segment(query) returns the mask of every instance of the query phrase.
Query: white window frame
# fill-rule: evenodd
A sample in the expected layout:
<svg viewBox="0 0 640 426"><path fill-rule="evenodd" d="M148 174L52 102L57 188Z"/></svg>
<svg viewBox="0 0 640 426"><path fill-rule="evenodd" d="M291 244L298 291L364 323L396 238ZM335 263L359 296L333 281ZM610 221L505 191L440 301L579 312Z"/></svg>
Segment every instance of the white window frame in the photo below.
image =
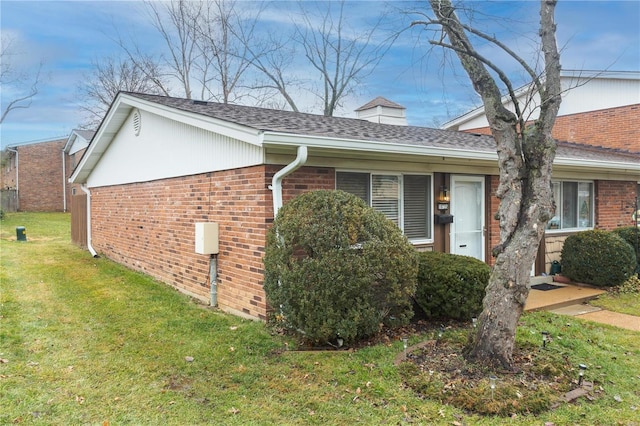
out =
<svg viewBox="0 0 640 426"><path fill-rule="evenodd" d="M560 179L552 179L552 185L556 184L560 184L560 199L555 199L556 206L556 212L554 216L559 218L560 224L560 228L549 228L552 218L548 224L545 233L557 233L583 231L593 229L595 222L595 185L594 181L584 180ZM573 183L578 184L578 190L581 183L590 184L590 203L589 208L591 225L586 227L581 227L579 224L580 219L579 214L580 206L576 205L576 210L577 214L576 221L577 226L573 227L563 227L563 218L562 211L564 199L563 183ZM555 191L552 189L553 196L555 197ZM577 198L575 202L579 202Z"/></svg>
<svg viewBox="0 0 640 426"><path fill-rule="evenodd" d="M404 234L404 208L405 204L404 195L404 176L424 176L429 177L429 191L427 203L430 207L426 214L429 237L425 238L410 239L411 243L417 245L434 243L434 222L433 215L434 193L434 181L432 173L404 173L388 171L375 171L349 170L336 170L336 190L338 185L337 178L337 173L351 173L368 174L369 178L368 199L369 197L368 205L372 207L373 189L373 175L384 176L397 176L399 183L399 197L398 226Z"/></svg>

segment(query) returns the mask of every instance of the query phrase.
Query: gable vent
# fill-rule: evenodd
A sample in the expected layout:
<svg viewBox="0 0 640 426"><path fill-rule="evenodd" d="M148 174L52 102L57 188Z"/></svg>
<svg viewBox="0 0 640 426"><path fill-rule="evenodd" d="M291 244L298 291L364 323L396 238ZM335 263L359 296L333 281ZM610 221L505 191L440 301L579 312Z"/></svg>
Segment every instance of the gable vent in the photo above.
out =
<svg viewBox="0 0 640 426"><path fill-rule="evenodd" d="M141 117L140 113L138 109L135 109L132 120L134 132L135 136L139 136L141 128Z"/></svg>

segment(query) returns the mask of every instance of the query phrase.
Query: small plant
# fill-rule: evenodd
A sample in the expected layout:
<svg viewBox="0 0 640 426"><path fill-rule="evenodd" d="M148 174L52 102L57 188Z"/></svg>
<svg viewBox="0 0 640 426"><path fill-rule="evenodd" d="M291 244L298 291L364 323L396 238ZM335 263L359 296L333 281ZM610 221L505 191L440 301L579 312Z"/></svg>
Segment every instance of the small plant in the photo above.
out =
<svg viewBox="0 0 640 426"><path fill-rule="evenodd" d="M394 223L365 204L360 198L342 191L314 191L300 195L282 207L268 235L264 260L265 268L265 293L274 313L282 316L284 323L312 344L349 343L377 333L382 323L392 326L407 324L413 314L411 296L415 290L417 262L414 248Z"/></svg>
<svg viewBox="0 0 640 426"><path fill-rule="evenodd" d="M640 279L637 275L633 275L617 288L617 292L625 294L635 294L640 293Z"/></svg>
<svg viewBox="0 0 640 426"><path fill-rule="evenodd" d="M5 216L5 214L4 210L0 209L0 220L4 220Z"/></svg>
<svg viewBox="0 0 640 426"><path fill-rule="evenodd" d="M436 252L424 252L419 254L419 265L418 280L415 299L428 318L448 318L458 320L469 320L482 311L482 301L484 297L490 274L490 267L485 263L477 259L465 256Z"/></svg>
<svg viewBox="0 0 640 426"><path fill-rule="evenodd" d="M636 257L633 249L625 240L615 233L601 230L589 230L570 235L566 239L561 254L561 259L563 275L574 281L593 285L601 287L616 286L621 284L632 275L636 267Z"/></svg>

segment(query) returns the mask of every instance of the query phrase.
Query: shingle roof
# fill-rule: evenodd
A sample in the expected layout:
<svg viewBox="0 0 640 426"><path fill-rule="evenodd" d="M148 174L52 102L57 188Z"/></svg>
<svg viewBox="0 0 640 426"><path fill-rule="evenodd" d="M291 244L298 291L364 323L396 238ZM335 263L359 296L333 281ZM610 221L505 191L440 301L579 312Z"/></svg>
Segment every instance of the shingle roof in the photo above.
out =
<svg viewBox="0 0 640 426"><path fill-rule="evenodd" d="M495 152L496 148L493 137L485 135L413 126L406 126L375 123L359 119L326 116L304 113L201 101L137 93L126 93L131 96L180 110L194 113L246 126L260 131L334 138L428 147L457 149L478 152ZM617 150L566 143L559 143L557 151L557 157L577 159L632 163L640 162L640 155L622 152Z"/></svg>

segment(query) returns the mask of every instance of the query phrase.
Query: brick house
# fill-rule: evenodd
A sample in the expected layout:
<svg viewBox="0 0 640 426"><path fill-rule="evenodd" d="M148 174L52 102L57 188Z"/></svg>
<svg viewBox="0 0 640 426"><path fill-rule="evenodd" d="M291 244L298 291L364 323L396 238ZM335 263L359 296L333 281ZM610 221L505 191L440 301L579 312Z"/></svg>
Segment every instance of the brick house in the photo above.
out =
<svg viewBox="0 0 640 426"><path fill-rule="evenodd" d="M68 211L72 192L72 188L67 182L87 146L94 132L79 130L74 130L68 138L60 138L8 146L3 152L1 189L5 192L11 192L15 200L14 205L9 210L20 211L45 212Z"/></svg>
<svg viewBox="0 0 640 426"><path fill-rule="evenodd" d="M65 177L63 173L63 150L66 140L58 137L57 139L10 146L5 149L4 153L2 173L2 187L4 191L13 191L17 199L15 210L22 211L42 212L47 211L64 211L64 191Z"/></svg>
<svg viewBox="0 0 640 426"><path fill-rule="evenodd" d="M491 136L408 126L403 119L405 108L382 99L357 111L368 120L331 117L132 93L118 94L86 152L70 179L75 184L81 184L88 195L88 248L95 256L99 253L136 270L142 271L196 298L241 316L265 319L267 307L263 290L263 257L267 231L278 208L299 193L316 189L341 189L357 194L394 221L417 248L470 255L491 263L490 247L498 242L497 199L493 196L498 181L497 156ZM554 171L567 210L552 232L565 232L597 226L612 227L626 223L634 208L621 196L640 179L640 155L563 143L559 146ZM218 223L218 254L200 254L196 248L196 223ZM385 124L382 114L401 124Z"/></svg>
<svg viewBox="0 0 640 426"><path fill-rule="evenodd" d="M631 152L640 153L640 72L588 71L573 71L567 70L561 72L561 83L563 91L562 102L552 134L557 140L602 147ZM485 134L490 134L483 106L464 114L444 124L443 129ZM537 116L538 97L534 96L528 110L534 120ZM517 94L523 105L526 97L530 96L531 89L527 86L520 89ZM513 104L505 99L505 105L510 106Z"/></svg>

